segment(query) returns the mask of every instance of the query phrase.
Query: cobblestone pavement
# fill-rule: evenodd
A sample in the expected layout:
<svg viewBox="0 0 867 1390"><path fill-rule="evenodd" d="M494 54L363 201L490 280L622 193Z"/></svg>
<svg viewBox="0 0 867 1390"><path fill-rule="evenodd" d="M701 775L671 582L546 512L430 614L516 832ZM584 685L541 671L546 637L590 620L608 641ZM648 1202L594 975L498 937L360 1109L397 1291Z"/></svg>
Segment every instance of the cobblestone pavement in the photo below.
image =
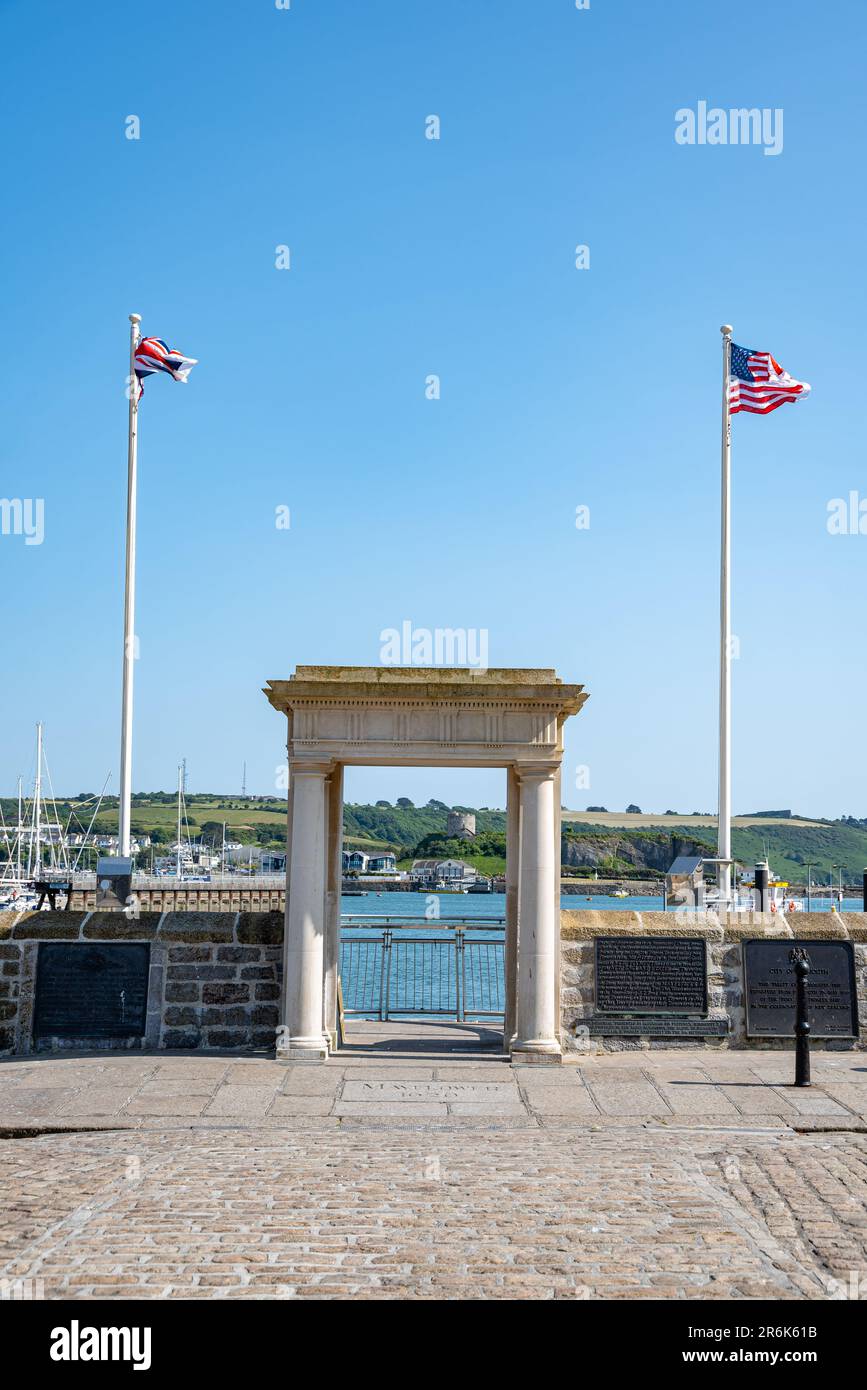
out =
<svg viewBox="0 0 867 1390"><path fill-rule="evenodd" d="M638 1052L585 1058L564 1068L513 1067L482 1055L450 1060L444 1041L421 1059L353 1051L321 1067L280 1065L263 1057L107 1055L12 1060L0 1065L0 1151L3 1167L0 1227L0 1281L26 1281L38 1296L474 1298L830 1298L867 1290L867 1056L852 1052L814 1056L815 1087L796 1093L788 1084L793 1058L781 1053Z"/></svg>

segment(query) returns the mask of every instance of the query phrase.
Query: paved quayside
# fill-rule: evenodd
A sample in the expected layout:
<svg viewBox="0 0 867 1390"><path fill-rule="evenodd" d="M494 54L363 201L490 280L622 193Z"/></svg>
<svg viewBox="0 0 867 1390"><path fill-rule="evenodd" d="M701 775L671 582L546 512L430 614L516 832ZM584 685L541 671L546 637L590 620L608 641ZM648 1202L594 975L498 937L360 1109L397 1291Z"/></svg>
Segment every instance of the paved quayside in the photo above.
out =
<svg viewBox="0 0 867 1390"><path fill-rule="evenodd" d="M495 1035L472 1025L351 1025L349 1050L323 1067L279 1064L263 1056L100 1054L12 1059L0 1063L0 1126L3 1173L0 1279L24 1281L46 1296L471 1298L720 1297L829 1298L856 1290L867 1297L867 1057L858 1053L816 1053L812 1089L793 1090L791 1054L693 1051L609 1054L558 1067L513 1067L495 1054Z"/></svg>

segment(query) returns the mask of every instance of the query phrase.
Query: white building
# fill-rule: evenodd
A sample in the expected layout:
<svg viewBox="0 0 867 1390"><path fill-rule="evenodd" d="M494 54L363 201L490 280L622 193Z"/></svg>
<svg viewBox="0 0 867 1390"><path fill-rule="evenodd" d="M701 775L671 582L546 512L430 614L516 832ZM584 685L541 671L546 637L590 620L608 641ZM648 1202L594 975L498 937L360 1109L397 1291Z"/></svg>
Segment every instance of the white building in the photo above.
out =
<svg viewBox="0 0 867 1390"><path fill-rule="evenodd" d="M476 878L476 869L462 861L453 859L438 861L433 858L413 861L411 877L427 887L442 884L468 883Z"/></svg>

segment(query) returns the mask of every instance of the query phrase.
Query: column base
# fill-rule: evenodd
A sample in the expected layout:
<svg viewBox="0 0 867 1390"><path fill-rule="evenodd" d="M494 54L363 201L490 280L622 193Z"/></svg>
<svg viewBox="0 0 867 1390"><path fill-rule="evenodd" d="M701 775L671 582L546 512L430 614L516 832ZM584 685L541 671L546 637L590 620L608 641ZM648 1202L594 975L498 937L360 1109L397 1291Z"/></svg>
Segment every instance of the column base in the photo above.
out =
<svg viewBox="0 0 867 1390"><path fill-rule="evenodd" d="M288 1038L277 1045L275 1057L278 1062L285 1062L323 1063L328 1060L329 1054L328 1040L324 1036L319 1038Z"/></svg>
<svg viewBox="0 0 867 1390"><path fill-rule="evenodd" d="M512 1042L510 1048L510 1058L512 1065L557 1065L562 1063L562 1050L559 1042L555 1039L531 1039Z"/></svg>

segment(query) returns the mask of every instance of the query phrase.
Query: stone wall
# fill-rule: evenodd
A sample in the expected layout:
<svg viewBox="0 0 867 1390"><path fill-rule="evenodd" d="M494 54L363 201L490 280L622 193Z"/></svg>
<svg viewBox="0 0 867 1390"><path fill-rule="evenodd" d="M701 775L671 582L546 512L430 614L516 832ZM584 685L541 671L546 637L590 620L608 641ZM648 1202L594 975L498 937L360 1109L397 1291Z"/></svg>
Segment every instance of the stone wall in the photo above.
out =
<svg viewBox="0 0 867 1390"><path fill-rule="evenodd" d="M0 913L0 1053L30 1053L33 1049L32 1028L40 942L55 941L102 943L143 942L151 944L146 1031L142 1038L101 1043L92 1039L65 1038L39 1042L39 1050L76 1047L215 1048L274 1048L282 980L283 913L143 913L136 920L119 913L33 912L24 914Z"/></svg>
<svg viewBox="0 0 867 1390"><path fill-rule="evenodd" d="M833 1049L867 1047L867 915L848 913L742 914L723 916L667 912L561 911L561 1023L563 1047L568 1051L705 1047L775 1049L791 1047L787 1039L747 1038L741 942L751 938L783 939L846 940L853 942L861 1031L859 1040L814 1040L813 1047ZM652 1031L634 1036L587 1037L588 1022L595 1017L595 938L600 936L701 938L706 944L708 1019L712 1026L728 1025L725 1034L682 1038L653 1036Z"/></svg>
<svg viewBox="0 0 867 1390"><path fill-rule="evenodd" d="M792 1046L785 1040L746 1038L741 942L752 937L850 940L854 947L861 1030L860 1041L816 1040L813 1046L834 1048L867 1047L867 916L861 914L740 915L722 921L713 915L582 910L561 912L561 1037L567 1051L713 1046L768 1049ZM40 942L145 942L151 946L146 1029L142 1037L126 1041L64 1038L39 1042L40 1049L82 1047L135 1047L185 1049L269 1049L274 1047L282 985L283 913L180 912L144 913L133 919L119 912L0 913L0 1054L32 1052L32 1028ZM724 1030L719 1036L663 1037L653 1035L586 1037L587 1023L595 1016L594 939L598 936L695 936L705 941L710 1025Z"/></svg>

